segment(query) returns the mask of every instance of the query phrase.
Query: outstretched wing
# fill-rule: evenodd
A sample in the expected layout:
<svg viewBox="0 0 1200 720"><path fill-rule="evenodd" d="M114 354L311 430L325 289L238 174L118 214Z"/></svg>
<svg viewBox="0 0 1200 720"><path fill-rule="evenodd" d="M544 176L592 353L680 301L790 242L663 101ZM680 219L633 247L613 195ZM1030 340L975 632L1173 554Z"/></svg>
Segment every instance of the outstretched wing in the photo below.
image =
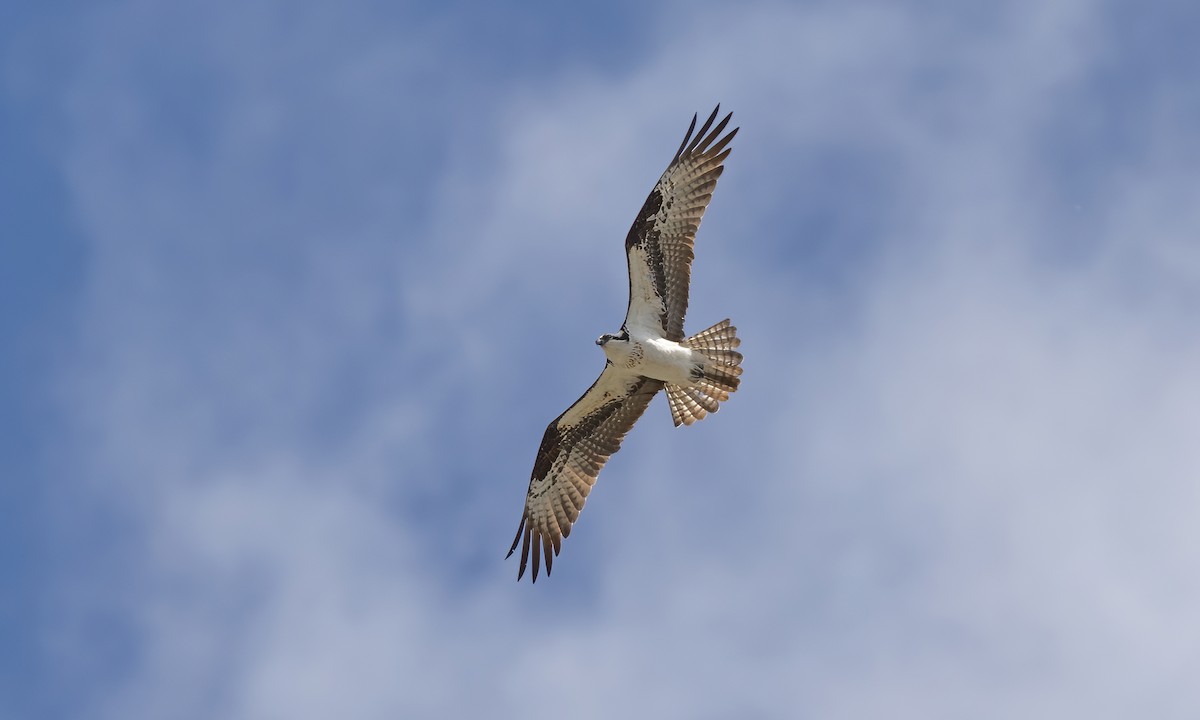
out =
<svg viewBox="0 0 1200 720"><path fill-rule="evenodd" d="M710 130L719 110L719 104L695 136L696 116L672 161L649 195L627 236L626 245L630 283L630 296L626 319L626 326L660 327L667 338L676 341L683 339L683 325L688 303L688 293L695 235L730 151L727 147L737 132L737 128L717 140L731 118L732 112Z"/></svg>
<svg viewBox="0 0 1200 720"><path fill-rule="evenodd" d="M643 413L652 398L663 386L663 382L632 374L609 363L595 383L566 411L548 426L537 455L521 522L507 557L512 555L523 538L518 580L524 575L532 549L534 583L539 573L540 558L544 555L547 576L551 573L552 557L559 554L562 539L568 536L601 469L609 457L618 450L625 435Z"/></svg>

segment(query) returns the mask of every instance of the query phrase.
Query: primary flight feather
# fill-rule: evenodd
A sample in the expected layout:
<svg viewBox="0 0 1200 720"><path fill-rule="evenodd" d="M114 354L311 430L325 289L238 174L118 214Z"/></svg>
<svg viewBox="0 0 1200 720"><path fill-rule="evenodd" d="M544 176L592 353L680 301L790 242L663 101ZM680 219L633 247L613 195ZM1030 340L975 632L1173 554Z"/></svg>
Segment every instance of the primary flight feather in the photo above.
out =
<svg viewBox="0 0 1200 720"><path fill-rule="evenodd" d="M618 334L604 334L595 342L605 350L606 364L599 378L576 402L547 427L534 464L522 518L508 556L521 546L518 580L522 578L532 557L532 580L536 582L543 557L548 576L563 539L568 536L605 461L620 448L622 440L658 391L665 388L674 425L689 425L711 413L738 388L742 357L735 349L741 344L728 318L686 339L683 332L696 234L738 129L724 133L732 112L715 125L719 104L697 133L695 115L681 144L641 209L625 240L629 275L629 300L626 317Z"/></svg>

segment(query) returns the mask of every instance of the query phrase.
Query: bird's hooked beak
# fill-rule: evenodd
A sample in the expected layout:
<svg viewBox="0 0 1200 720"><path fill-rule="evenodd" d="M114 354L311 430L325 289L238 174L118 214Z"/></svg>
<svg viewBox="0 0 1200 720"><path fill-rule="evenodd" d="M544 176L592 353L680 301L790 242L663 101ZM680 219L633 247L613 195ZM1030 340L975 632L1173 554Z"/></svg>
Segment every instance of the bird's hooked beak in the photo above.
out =
<svg viewBox="0 0 1200 720"><path fill-rule="evenodd" d="M604 334L598 338L595 342L597 346L603 346L612 336L608 334Z"/></svg>

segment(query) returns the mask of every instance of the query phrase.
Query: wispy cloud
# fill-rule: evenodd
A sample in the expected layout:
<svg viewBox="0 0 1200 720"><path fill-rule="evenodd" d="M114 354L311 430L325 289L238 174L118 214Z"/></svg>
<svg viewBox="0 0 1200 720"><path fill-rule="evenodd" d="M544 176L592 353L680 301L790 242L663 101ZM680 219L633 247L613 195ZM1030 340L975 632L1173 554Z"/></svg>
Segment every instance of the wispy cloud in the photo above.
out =
<svg viewBox="0 0 1200 720"><path fill-rule="evenodd" d="M171 13L135 3L95 12L83 27L85 64L71 84L65 166L92 252L78 362L63 382L77 394L74 486L128 520L97 553L120 562L122 587L88 572L62 586L79 597L71 614L103 601L128 627L126 668L91 691L88 706L109 717L382 717L459 714L878 717L1185 714L1199 699L1188 677L1200 635L1196 477L1200 477L1200 343L1192 327L1198 300L1191 124L1158 95L1142 120L1154 133L1078 173L1049 151L1118 88L1103 87L1114 20L1092 3L1021 4L979 11L930 3L692 8L681 22L661 12L646 20L662 30L640 64L615 70L576 64L514 79L501 66L466 79L439 23L279 9L226 18ZM746 339L746 383L719 415L683 432L671 429L664 406L653 406L603 476L551 579L531 590L502 562L542 427L586 387L602 364L589 340L618 324L626 292L620 238L695 110L721 99L744 127L699 239L690 328L731 315Z"/></svg>

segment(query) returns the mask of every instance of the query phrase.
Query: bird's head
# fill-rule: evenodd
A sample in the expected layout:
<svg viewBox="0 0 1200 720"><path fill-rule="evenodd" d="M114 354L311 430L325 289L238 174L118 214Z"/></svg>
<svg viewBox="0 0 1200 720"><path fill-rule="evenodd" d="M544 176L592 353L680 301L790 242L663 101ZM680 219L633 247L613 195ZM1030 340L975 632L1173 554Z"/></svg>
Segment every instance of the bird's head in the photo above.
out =
<svg viewBox="0 0 1200 720"><path fill-rule="evenodd" d="M629 338L628 331L623 327L618 334L604 334L596 340L596 345L603 347L611 341L628 342Z"/></svg>

